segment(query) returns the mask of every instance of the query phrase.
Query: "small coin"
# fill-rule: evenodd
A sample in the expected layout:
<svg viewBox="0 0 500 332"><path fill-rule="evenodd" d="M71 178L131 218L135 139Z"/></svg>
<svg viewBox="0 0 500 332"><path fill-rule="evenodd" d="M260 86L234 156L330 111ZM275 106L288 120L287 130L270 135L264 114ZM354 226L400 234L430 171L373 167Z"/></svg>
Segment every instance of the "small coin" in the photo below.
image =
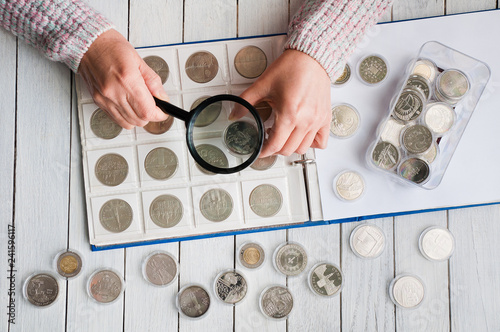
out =
<svg viewBox="0 0 500 332"><path fill-rule="evenodd" d="M380 135L380 139L383 141L388 142L395 146L395 147L399 147L400 145L400 140L402 129L406 126L402 123L396 120L391 116L388 120L384 125Z"/></svg>
<svg viewBox="0 0 500 332"><path fill-rule="evenodd" d="M263 249L259 244L253 243L247 243L242 246L239 251L239 259L241 264L245 267L252 269L256 268L262 265L264 261L265 257L265 253Z"/></svg>
<svg viewBox="0 0 500 332"><path fill-rule="evenodd" d="M424 115L424 121L428 128L432 130L435 134L441 135L445 133L453 126L455 119L455 114L453 108L448 105L444 103L433 103L428 106Z"/></svg>
<svg viewBox="0 0 500 332"><path fill-rule="evenodd" d="M236 304L243 300L247 292L248 288L246 280L240 273L235 270L223 272L219 274L215 281L215 293L218 298L222 301L229 304Z"/></svg>
<svg viewBox="0 0 500 332"><path fill-rule="evenodd" d="M26 281L25 292L26 297L30 303L38 307L43 307L48 306L55 302L58 296L59 292L59 286L57 280L52 275L45 273L40 273L32 276Z"/></svg>
<svg viewBox="0 0 500 332"><path fill-rule="evenodd" d="M277 248L274 261L276 267L278 271L288 276L295 276L300 274L307 266L308 258L306 253L304 249L301 245L294 243L287 243Z"/></svg>
<svg viewBox="0 0 500 332"><path fill-rule="evenodd" d="M222 189L210 189L201 196L200 203L200 210L203 216L207 219L214 222L219 222L227 219L231 214L233 210L233 201L230 194L226 191Z"/></svg>
<svg viewBox="0 0 500 332"><path fill-rule="evenodd" d="M426 152L431 146L433 142L433 138L431 132L426 126L417 124L408 127L403 131L402 138L402 145L409 153L414 154L420 154Z"/></svg>
<svg viewBox="0 0 500 332"><path fill-rule="evenodd" d="M379 256L383 251L385 247L385 236L382 230L378 227L374 225L364 224L356 227L352 232L350 236L350 244L351 248L355 254L363 258L375 258Z"/></svg>
<svg viewBox="0 0 500 332"><path fill-rule="evenodd" d="M220 101L209 104L202 112L200 112L195 120L194 127L205 127L211 124L216 121L220 114L223 107L221 101ZM192 111L210 96L202 96L194 101L190 109Z"/></svg>
<svg viewBox="0 0 500 332"><path fill-rule="evenodd" d="M257 128L252 124L248 122L244 121L235 121L226 128L224 132L224 142L228 149L232 152L238 155L245 155L252 154L258 147L258 143L259 137Z"/></svg>
<svg viewBox="0 0 500 332"><path fill-rule="evenodd" d="M406 85L409 89L410 88L418 90L424 95L426 99L429 99L430 95L430 83L423 77L419 75L410 75L410 76L407 81Z"/></svg>
<svg viewBox="0 0 500 332"><path fill-rule="evenodd" d="M148 56L142 59L146 62L146 63L154 72L160 76L162 84L165 84L169 76L169 67L165 60L162 58L158 56Z"/></svg>
<svg viewBox="0 0 500 332"><path fill-rule="evenodd" d="M401 94L395 105L394 110L394 114L397 119L404 121L412 121L418 118L421 113L422 113L424 105L424 98L422 94L418 90L410 89L405 89Z"/></svg>
<svg viewBox="0 0 500 332"><path fill-rule="evenodd" d="M364 183L363 179L359 173L352 171L345 171L338 176L335 182L335 188L338 195L343 199L348 201L352 201L357 199L361 196L364 191Z"/></svg>
<svg viewBox="0 0 500 332"><path fill-rule="evenodd" d="M399 161L400 154L398 149L392 144L388 142L380 141L375 147L372 153L372 159L377 166L384 169L388 170L392 169L396 166Z"/></svg>
<svg viewBox="0 0 500 332"><path fill-rule="evenodd" d="M209 144L201 144L196 146L196 150L199 155L203 160L209 164L218 168L228 168L229 166L228 160L224 152L217 147L213 145ZM198 169L209 176L215 174L206 170L202 167L197 164Z"/></svg>
<svg viewBox="0 0 500 332"><path fill-rule="evenodd" d="M282 206L283 200L282 195L278 188L272 185L268 184L262 184L253 189L249 197L249 204L252 211L256 214L261 217L270 217L276 215L280 210Z"/></svg>
<svg viewBox="0 0 500 332"><path fill-rule="evenodd" d="M326 296L333 296L339 293L342 287L343 281L343 277L341 272L339 268L333 264L325 263L321 263L312 268L309 280L310 285L313 291L319 295Z"/></svg>
<svg viewBox="0 0 500 332"><path fill-rule="evenodd" d="M424 160L417 158L409 158L402 162L399 168L399 174L404 178L418 184L423 182L428 179L430 173L430 169L428 164Z"/></svg>
<svg viewBox="0 0 500 332"><path fill-rule="evenodd" d="M287 317L290 313L293 308L293 297L288 288L281 286L272 286L265 289L262 293L260 297L260 306L263 313L267 316L271 318L278 319L282 319Z"/></svg>
<svg viewBox="0 0 500 332"><path fill-rule="evenodd" d="M339 86L342 85L346 83L350 80L351 75L351 71L350 66L346 63L342 74L341 75L334 83L335 86Z"/></svg>
<svg viewBox="0 0 500 332"><path fill-rule="evenodd" d="M110 153L102 156L97 160L95 167L95 175L98 180L103 184L109 186L116 186L122 183L126 178L128 174L128 164L125 158L118 154L114 153Z"/></svg>
<svg viewBox="0 0 500 332"><path fill-rule="evenodd" d="M277 155L273 155L263 158L259 158L254 161L250 167L253 169L261 171L264 170L270 169L275 164L277 159Z"/></svg>
<svg viewBox="0 0 500 332"><path fill-rule="evenodd" d="M257 112L261 118L262 122L264 122L268 120L272 113L272 107L266 102L264 101L259 103L254 106Z"/></svg>
<svg viewBox="0 0 500 332"><path fill-rule="evenodd" d="M267 66L267 58L265 53L259 48L255 46L247 46L238 51L234 59L234 65L237 72L242 76L246 78L251 79L259 77L265 70Z"/></svg>
<svg viewBox="0 0 500 332"><path fill-rule="evenodd" d="M165 286L170 284L174 280L177 275L178 270L177 263L173 257L167 253L161 252L156 252L147 257L144 268L144 273L146 280L154 285L159 286Z"/></svg>
<svg viewBox="0 0 500 332"><path fill-rule="evenodd" d="M149 213L152 220L156 225L160 227L167 228L173 227L179 223L182 219L183 215L183 203L175 196L167 194L156 197L152 202L150 206Z"/></svg>
<svg viewBox="0 0 500 332"><path fill-rule="evenodd" d="M163 147L159 147L150 151L147 155L145 159L144 164L145 170L148 175L154 179L159 180L165 180L171 178L175 173L178 167L178 160L176 154L171 150L167 148Z"/></svg>
<svg viewBox="0 0 500 332"><path fill-rule="evenodd" d="M146 131L150 133L155 135L159 135L164 133L168 131L171 128L174 121L174 117L173 116L169 116L166 120L158 122L150 122L143 127Z"/></svg>
<svg viewBox="0 0 500 332"><path fill-rule="evenodd" d="M430 82L433 82L437 74L437 69L434 63L431 61L427 59L420 59L415 63L412 74L418 75L425 78L426 79Z"/></svg>
<svg viewBox="0 0 500 332"><path fill-rule="evenodd" d="M345 138L352 136L356 131L359 126L360 121L359 116L357 112L352 106L345 104L341 104L333 107L332 112L332 118L330 128L331 133L336 137Z"/></svg>
<svg viewBox="0 0 500 332"><path fill-rule="evenodd" d="M93 133L98 137L104 139L112 139L118 136L122 132L122 127L113 121L106 112L99 108L93 112L90 121L90 126Z"/></svg>
<svg viewBox="0 0 500 332"><path fill-rule="evenodd" d="M198 318L204 315L208 310L210 306L211 302L210 297L208 293L205 289L200 286L194 285L186 287L179 292L177 299L179 310L185 315L192 318Z"/></svg>
<svg viewBox="0 0 500 332"><path fill-rule="evenodd" d="M218 72L219 67L218 62L216 58L212 53L205 51L201 51L193 54L187 59L185 66L185 70L188 77L193 81L197 83L205 83L209 82L214 79Z"/></svg>
<svg viewBox="0 0 500 332"><path fill-rule="evenodd" d="M360 62L359 67L359 74L362 80L367 83L372 84L376 84L382 82L386 77L388 72L388 68L386 63L380 56L372 55L365 58Z"/></svg>
<svg viewBox="0 0 500 332"><path fill-rule="evenodd" d="M467 93L469 89L469 81L464 73L458 70L454 69L449 69L442 72L438 78L436 87L440 94L444 97L449 99L453 101L457 101L463 97Z"/></svg>
<svg viewBox="0 0 500 332"><path fill-rule="evenodd" d="M77 276L80 272L82 268L82 260L80 256L76 253L72 251L67 251L62 253L58 256L56 265L58 273L65 278L69 278Z"/></svg>
<svg viewBox="0 0 500 332"><path fill-rule="evenodd" d="M403 276L395 278L392 283L392 287L390 287L391 297L396 304L404 308L414 308L418 306L422 301L424 297L424 286L422 282L418 277L414 276Z"/></svg>
<svg viewBox="0 0 500 332"><path fill-rule="evenodd" d="M110 232L117 233L121 232L125 230L131 225L133 218L133 211L129 204L125 201L120 199L112 199L103 204L100 210L99 215L99 219L101 224L106 230Z"/></svg>
<svg viewBox="0 0 500 332"><path fill-rule="evenodd" d="M92 274L89 280L88 287L89 293L92 298L98 302L103 303L110 303L114 301L118 298L122 291L124 286L121 278L118 274L111 270L99 270Z"/></svg>
<svg viewBox="0 0 500 332"><path fill-rule="evenodd" d="M421 155L421 158L431 164L433 163L437 156L438 152L437 144L433 143L428 151Z"/></svg>
<svg viewBox="0 0 500 332"><path fill-rule="evenodd" d="M454 249L454 238L450 231L447 229L439 227L431 227L423 231L419 240L419 247L423 255L430 260L441 261L449 259L453 253Z"/></svg>

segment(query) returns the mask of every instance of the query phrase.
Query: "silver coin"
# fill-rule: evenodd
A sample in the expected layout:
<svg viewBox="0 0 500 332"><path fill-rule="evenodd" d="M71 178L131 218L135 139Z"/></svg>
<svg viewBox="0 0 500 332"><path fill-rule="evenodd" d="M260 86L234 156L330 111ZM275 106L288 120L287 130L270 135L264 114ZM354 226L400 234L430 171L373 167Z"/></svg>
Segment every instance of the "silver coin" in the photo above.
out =
<svg viewBox="0 0 500 332"><path fill-rule="evenodd" d="M410 76L407 81L406 85L409 89L410 88L418 90L424 95L426 99L429 99L430 95L431 88L430 87L430 82L429 82L423 77L419 75L410 75Z"/></svg>
<svg viewBox="0 0 500 332"><path fill-rule="evenodd" d="M432 164L435 160L438 154L438 151L437 144L433 143L431 147L428 151L421 155L421 158L426 161L430 164Z"/></svg>
<svg viewBox="0 0 500 332"><path fill-rule="evenodd" d="M367 83L372 84L376 84L382 82L386 77L388 72L388 68L386 62L380 56L372 55L365 58L360 62L359 67L359 74L362 80Z"/></svg>
<svg viewBox="0 0 500 332"><path fill-rule="evenodd" d="M273 155L263 158L259 158L254 161L250 167L253 169L261 171L264 170L270 169L275 164L277 159L277 155Z"/></svg>
<svg viewBox="0 0 500 332"><path fill-rule="evenodd" d="M199 205L200 205L200 210L203 216L207 219L214 222L219 222L227 219L231 214L233 210L233 201L230 194L226 191L222 189L210 189L202 195Z"/></svg>
<svg viewBox="0 0 500 332"><path fill-rule="evenodd" d="M175 196L166 194L156 197L152 202L149 209L149 213L152 220L156 225L160 227L167 228L173 227L179 223L182 219L183 215L183 207L182 202Z"/></svg>
<svg viewBox="0 0 500 332"><path fill-rule="evenodd" d="M246 280L241 274L235 270L223 272L216 277L215 284L214 288L216 296L222 301L229 304L236 304L243 300L247 293L248 288Z"/></svg>
<svg viewBox="0 0 500 332"><path fill-rule="evenodd" d="M398 99L394 108L393 112L395 117L400 120L405 121L411 121L415 120L419 117L423 110L424 104L424 98L422 94L418 90L410 89L405 89L401 94Z"/></svg>
<svg viewBox="0 0 500 332"><path fill-rule="evenodd" d="M423 255L430 260L441 261L449 259L453 253L454 249L454 238L450 231L444 228L438 227L430 227L423 231L419 239L419 247Z"/></svg>
<svg viewBox="0 0 500 332"><path fill-rule="evenodd" d="M123 290L123 283L121 277L117 275L118 274L111 270L99 270L92 274L89 280L88 286L88 290L91 297L98 302L103 303L110 303L114 301L119 297Z"/></svg>
<svg viewBox="0 0 500 332"><path fill-rule="evenodd" d="M255 125L245 121L235 121L226 128L224 132L224 142L226 146L229 150L235 154L240 155L248 155L253 153L258 147L258 142L259 138L258 131Z"/></svg>
<svg viewBox="0 0 500 332"><path fill-rule="evenodd" d="M220 114L223 107L222 105L222 101L218 101L210 104L201 112L198 115L195 120L194 127L205 127L211 124L216 121ZM202 96L194 101L190 109L192 111L210 96Z"/></svg>
<svg viewBox="0 0 500 332"><path fill-rule="evenodd" d="M425 182L429 178L430 172L430 168L427 162L421 159L417 158L410 158L403 161L399 167L398 171L400 176L415 183L419 184Z"/></svg>
<svg viewBox="0 0 500 332"><path fill-rule="evenodd" d="M378 227L374 225L364 224L356 227L352 232L350 236L350 244L351 248L355 254L363 258L375 258L379 256L383 251L385 247L385 236L382 230Z"/></svg>
<svg viewBox="0 0 500 332"><path fill-rule="evenodd" d="M335 86L339 86L344 84L348 82L350 79L351 75L351 71L350 66L346 63L342 74L341 75L334 83Z"/></svg>
<svg viewBox="0 0 500 332"><path fill-rule="evenodd" d="M422 281L418 278L414 276L405 275L405 276L398 277L391 282L390 292L391 298L395 303L401 307L406 308L414 308L418 306L422 301L424 297L425 290Z"/></svg>
<svg viewBox="0 0 500 332"><path fill-rule="evenodd" d="M172 126L174 122L174 118L173 116L169 116L166 120L158 122L150 122L143 127L143 129L147 131L147 132L155 135L159 135L164 133L168 131Z"/></svg>
<svg viewBox="0 0 500 332"><path fill-rule="evenodd" d="M441 135L445 133L453 126L455 119L455 114L453 108L445 103L434 103L427 106L424 116L424 121L427 127L436 134Z"/></svg>
<svg viewBox="0 0 500 332"><path fill-rule="evenodd" d="M80 272L82 268L82 260L80 256L76 252L72 251L66 251L58 255L56 263L57 272L62 276L66 278L71 278L77 276Z"/></svg>
<svg viewBox="0 0 500 332"><path fill-rule="evenodd" d="M399 150L392 144L388 142L380 141L375 147L372 153L372 159L377 166L384 169L389 170L393 169L399 161L400 155Z"/></svg>
<svg viewBox="0 0 500 332"><path fill-rule="evenodd" d="M239 253L239 260L242 265L247 268L253 269L261 266L264 261L265 257L265 253L262 247L255 243L246 243L240 248Z"/></svg>
<svg viewBox="0 0 500 332"><path fill-rule="evenodd" d="M358 112L350 105L344 104L336 105L332 110L332 118L330 128L331 133L336 137L345 138L352 136L356 131L359 126L360 121Z"/></svg>
<svg viewBox="0 0 500 332"><path fill-rule="evenodd" d="M325 263L321 263L312 268L309 278L309 282L312 290L319 295L326 296L333 296L339 293L342 287L343 283L343 277L341 272L339 268L333 264Z"/></svg>
<svg viewBox="0 0 500 332"><path fill-rule="evenodd" d="M177 299L179 310L185 315L192 318L198 318L204 315L208 310L210 306L211 302L210 297L208 293L205 289L200 286L195 285L191 285L184 288L179 292Z"/></svg>
<svg viewBox="0 0 500 332"><path fill-rule="evenodd" d="M427 59L419 59L415 64L413 68L412 74L418 75L425 78L426 79L430 82L432 83L436 77L438 71L434 63L431 61Z"/></svg>
<svg viewBox="0 0 500 332"><path fill-rule="evenodd" d="M187 59L185 66L185 70L188 77L193 81L199 83L207 83L213 80L217 74L219 67L218 62L216 58L212 53L205 51L201 51L193 54Z"/></svg>
<svg viewBox="0 0 500 332"><path fill-rule="evenodd" d="M261 217L270 217L276 215L280 210L282 206L283 202L282 195L278 188L272 185L268 184L262 184L253 189L249 197L249 204L252 211L256 214Z"/></svg>
<svg viewBox="0 0 500 332"><path fill-rule="evenodd" d="M165 60L162 58L158 56L148 56L142 59L146 62L146 63L161 79L162 84L165 84L169 76L169 67Z"/></svg>
<svg viewBox="0 0 500 332"><path fill-rule="evenodd" d="M144 274L147 280L154 285L159 286L165 286L169 284L174 280L177 275L178 270L177 263L172 256L166 253L160 252L156 252L147 257L144 268Z"/></svg>
<svg viewBox="0 0 500 332"><path fill-rule="evenodd" d="M224 152L217 147L213 145L209 144L201 144L196 146L196 150L199 155L203 160L209 164L218 168L228 168L229 164L228 160ZM202 167L196 164L199 170L208 175L212 175L215 173L206 170Z"/></svg>
<svg viewBox="0 0 500 332"><path fill-rule="evenodd" d="M278 319L282 319L287 317L290 313L293 308L293 297L288 288L281 286L272 286L265 289L262 293L260 297L260 307L263 313L267 316L271 318Z"/></svg>
<svg viewBox="0 0 500 332"><path fill-rule="evenodd" d="M265 53L259 48L255 46L247 46L238 51L234 59L234 65L237 72L242 76L246 78L251 79L259 77L265 70L267 66L267 58Z"/></svg>
<svg viewBox="0 0 500 332"><path fill-rule="evenodd" d="M110 153L102 156L97 160L95 167L95 175L98 180L103 184L107 186L116 186L122 183L127 177L129 168L126 159L122 156L118 154L114 153Z"/></svg>
<svg viewBox="0 0 500 332"><path fill-rule="evenodd" d="M59 286L57 280L52 275L45 273L40 273L32 276L26 281L25 292L26 297L29 302L34 305L38 307L43 307L48 306L55 302L58 296L59 292Z"/></svg>
<svg viewBox="0 0 500 332"><path fill-rule="evenodd" d="M298 244L294 243L287 243L277 248L275 253L274 262L276 267L278 271L288 276L295 276L301 274L307 266L308 258L306 253L303 247Z"/></svg>
<svg viewBox="0 0 500 332"><path fill-rule="evenodd" d="M400 147L400 140L402 129L406 126L402 123L396 120L391 116L388 120L384 125L381 131L380 138L383 141L390 143L396 147Z"/></svg>
<svg viewBox="0 0 500 332"><path fill-rule="evenodd" d="M90 121L90 127L93 133L98 137L104 139L112 139L118 136L122 132L122 127L113 121L113 120L106 112L99 108L93 112Z"/></svg>
<svg viewBox="0 0 500 332"><path fill-rule="evenodd" d="M100 210L99 215L99 219L101 224L106 230L110 232L117 233L121 232L125 230L131 225L133 218L133 211L129 204L125 201L120 199L112 199L103 204Z"/></svg>
<svg viewBox="0 0 500 332"><path fill-rule="evenodd" d="M335 182L335 189L337 194L343 199L348 201L352 201L357 199L361 196L364 191L364 181L360 174L356 172L352 171L345 171L338 175Z"/></svg>
<svg viewBox="0 0 500 332"><path fill-rule="evenodd" d="M433 137L431 132L426 126L417 124L408 127L403 131L402 138L402 146L411 154L421 154L427 151L431 146L433 142Z"/></svg>
<svg viewBox="0 0 500 332"><path fill-rule="evenodd" d="M154 179L159 180L165 180L171 178L175 173L178 167L178 159L175 153L171 150L167 148L163 147L155 148L148 153L144 161L144 167L147 174Z"/></svg>
<svg viewBox="0 0 500 332"><path fill-rule="evenodd" d="M470 85L469 81L466 75L462 72L458 70L454 69L448 69L441 73L438 78L436 84L436 90L445 98L456 102L459 100L468 92Z"/></svg>

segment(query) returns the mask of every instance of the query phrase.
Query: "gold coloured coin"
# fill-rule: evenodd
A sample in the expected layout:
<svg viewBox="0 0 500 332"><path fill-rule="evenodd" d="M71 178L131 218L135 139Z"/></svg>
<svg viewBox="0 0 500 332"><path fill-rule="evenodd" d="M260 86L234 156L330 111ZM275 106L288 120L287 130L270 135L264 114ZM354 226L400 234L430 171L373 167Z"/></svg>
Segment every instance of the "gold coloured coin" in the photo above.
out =
<svg viewBox="0 0 500 332"><path fill-rule="evenodd" d="M168 131L171 128L174 121L174 117L173 116L169 116L166 120L159 122L150 122L143 127L147 132L155 135L159 135L164 133Z"/></svg>

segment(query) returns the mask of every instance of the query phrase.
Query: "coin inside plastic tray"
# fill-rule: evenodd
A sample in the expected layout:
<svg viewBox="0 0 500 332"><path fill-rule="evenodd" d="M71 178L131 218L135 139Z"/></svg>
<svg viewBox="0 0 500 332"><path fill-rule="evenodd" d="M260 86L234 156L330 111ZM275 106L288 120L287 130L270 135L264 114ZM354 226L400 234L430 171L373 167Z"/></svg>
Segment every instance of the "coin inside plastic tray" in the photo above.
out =
<svg viewBox="0 0 500 332"><path fill-rule="evenodd" d="M416 58L410 61L401 83L390 104L389 114L379 125L376 138L368 150L366 158L370 166L406 183L412 184L427 189L435 189L442 179L469 120L481 96L490 77L490 70L487 64L473 58L438 42L430 41L422 46Z"/></svg>

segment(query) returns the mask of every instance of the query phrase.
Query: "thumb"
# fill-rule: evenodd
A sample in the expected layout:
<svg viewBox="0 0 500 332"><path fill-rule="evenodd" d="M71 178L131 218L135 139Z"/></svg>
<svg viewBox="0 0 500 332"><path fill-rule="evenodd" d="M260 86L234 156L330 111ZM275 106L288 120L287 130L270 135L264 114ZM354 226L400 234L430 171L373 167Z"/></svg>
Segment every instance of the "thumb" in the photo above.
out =
<svg viewBox="0 0 500 332"><path fill-rule="evenodd" d="M239 97L245 100L252 105L256 105L262 98L260 89L258 84L254 84L244 91ZM229 120L236 120L242 117L249 112L248 110L240 104L236 104L229 116Z"/></svg>
<svg viewBox="0 0 500 332"><path fill-rule="evenodd" d="M141 73L143 77L145 83L151 95L168 102L170 98L163 88L160 77L156 73L156 72L149 67L144 61L143 64L140 68ZM168 115L163 112L160 108L156 107L156 114L154 114L155 121L163 121L167 119Z"/></svg>

